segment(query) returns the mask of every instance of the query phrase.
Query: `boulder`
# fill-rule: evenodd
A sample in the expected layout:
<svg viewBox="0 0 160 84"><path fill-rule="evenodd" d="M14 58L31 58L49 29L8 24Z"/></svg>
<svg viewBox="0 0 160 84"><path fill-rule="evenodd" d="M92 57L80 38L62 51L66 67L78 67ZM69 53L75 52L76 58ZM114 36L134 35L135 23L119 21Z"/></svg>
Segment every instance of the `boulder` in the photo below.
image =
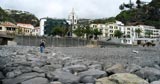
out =
<svg viewBox="0 0 160 84"><path fill-rule="evenodd" d="M158 81L154 81L149 84L160 84L160 80Z"/></svg>
<svg viewBox="0 0 160 84"><path fill-rule="evenodd" d="M133 73L141 69L142 67L138 65L134 64L129 64L131 65L127 65L126 70L127 72L132 73Z"/></svg>
<svg viewBox="0 0 160 84"><path fill-rule="evenodd" d="M80 83L86 83L84 84L88 83L92 83L95 84L95 78L92 77L94 76L85 76L80 78Z"/></svg>
<svg viewBox="0 0 160 84"><path fill-rule="evenodd" d="M27 73L32 72L32 68L27 66L19 66L18 69L23 73Z"/></svg>
<svg viewBox="0 0 160 84"><path fill-rule="evenodd" d="M97 70L99 69L89 69L89 70L82 72L81 72L77 75L81 77L88 76L93 76L94 78L98 78L103 77L107 75L105 71Z"/></svg>
<svg viewBox="0 0 160 84"><path fill-rule="evenodd" d="M34 67L32 71L35 72L41 73L44 72L43 70L38 67Z"/></svg>
<svg viewBox="0 0 160 84"><path fill-rule="evenodd" d="M0 72L0 79L1 79L5 78L2 72Z"/></svg>
<svg viewBox="0 0 160 84"><path fill-rule="evenodd" d="M38 77L28 80L25 81L20 84L48 84L48 80L45 78L39 77Z"/></svg>
<svg viewBox="0 0 160 84"><path fill-rule="evenodd" d="M160 79L160 70L154 68L147 67L140 69L140 70L135 72L135 74L143 78L144 79L148 80L150 82L155 81Z"/></svg>
<svg viewBox="0 0 160 84"><path fill-rule="evenodd" d="M115 65L114 65L111 67L107 69L106 68L107 73L113 74L118 73L125 73L126 72L125 67L125 66L121 64L117 64Z"/></svg>
<svg viewBox="0 0 160 84"><path fill-rule="evenodd" d="M79 80L79 77L76 76L68 72L60 70L58 70L54 71L53 73L51 73L54 77L53 81L54 79L55 81L55 79L59 81L63 84L78 84Z"/></svg>
<svg viewBox="0 0 160 84"><path fill-rule="evenodd" d="M15 84L20 83L33 78L38 77L45 77L45 74L41 73L41 74L33 72L34 73L26 73L11 79L4 79L2 80L3 84Z"/></svg>
<svg viewBox="0 0 160 84"><path fill-rule="evenodd" d="M62 68L65 69L63 70L67 69L74 72L80 72L84 71L88 69L87 66L78 64L77 65L73 65Z"/></svg>
<svg viewBox="0 0 160 84"><path fill-rule="evenodd" d="M42 67L41 66L41 70L45 71L43 72L47 72L51 71L51 72L55 71L57 67L56 67L53 65L46 65Z"/></svg>
<svg viewBox="0 0 160 84"><path fill-rule="evenodd" d="M97 84L150 84L148 82L141 78L133 74L125 73L118 73L113 75L112 75L108 77L98 79L96 83Z"/></svg>
<svg viewBox="0 0 160 84"><path fill-rule="evenodd" d="M23 73L19 70L15 70L11 72L8 72L6 75L7 78L12 78L17 76Z"/></svg>
<svg viewBox="0 0 160 84"><path fill-rule="evenodd" d="M50 84L63 84L61 82L55 81L54 82L50 82Z"/></svg>
<svg viewBox="0 0 160 84"><path fill-rule="evenodd" d="M102 70L102 65L100 64L94 64L88 67L91 69L97 69Z"/></svg>

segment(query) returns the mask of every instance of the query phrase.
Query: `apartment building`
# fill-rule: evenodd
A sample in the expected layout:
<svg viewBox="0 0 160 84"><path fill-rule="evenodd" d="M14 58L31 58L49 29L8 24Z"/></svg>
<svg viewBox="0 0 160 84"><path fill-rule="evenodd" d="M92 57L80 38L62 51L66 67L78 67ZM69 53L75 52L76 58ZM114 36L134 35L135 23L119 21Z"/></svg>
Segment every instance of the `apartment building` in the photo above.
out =
<svg viewBox="0 0 160 84"><path fill-rule="evenodd" d="M116 30L120 30L123 34L123 36L121 38L121 43L128 44L138 44L142 42L152 41L156 39L154 38L159 38L160 36L160 31L159 29L155 29L155 27L151 26L144 25L130 26L124 26L124 24L119 22L115 22L117 23L100 24L91 24L90 27L93 28L97 28L102 31L102 35L99 37L109 37L114 38L114 34ZM140 32L138 33L137 31L139 28Z"/></svg>

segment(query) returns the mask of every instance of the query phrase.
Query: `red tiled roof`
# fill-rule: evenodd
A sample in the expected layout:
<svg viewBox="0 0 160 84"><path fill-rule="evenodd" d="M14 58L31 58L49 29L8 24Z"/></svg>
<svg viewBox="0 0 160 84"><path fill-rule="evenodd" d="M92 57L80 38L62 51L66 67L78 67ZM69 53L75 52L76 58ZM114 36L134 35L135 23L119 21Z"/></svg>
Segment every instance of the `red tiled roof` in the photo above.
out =
<svg viewBox="0 0 160 84"><path fill-rule="evenodd" d="M34 26L30 24L18 23L17 22L17 26L21 27L30 28L34 28Z"/></svg>
<svg viewBox="0 0 160 84"><path fill-rule="evenodd" d="M15 27L17 26L13 23L9 22L2 22L1 25L7 27Z"/></svg>

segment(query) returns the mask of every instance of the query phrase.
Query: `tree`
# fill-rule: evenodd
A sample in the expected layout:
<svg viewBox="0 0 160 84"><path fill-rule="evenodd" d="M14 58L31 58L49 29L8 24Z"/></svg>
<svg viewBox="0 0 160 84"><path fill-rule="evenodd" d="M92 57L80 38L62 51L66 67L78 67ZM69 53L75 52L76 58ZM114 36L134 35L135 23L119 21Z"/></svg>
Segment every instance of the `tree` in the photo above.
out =
<svg viewBox="0 0 160 84"><path fill-rule="evenodd" d="M139 0L136 1L137 7L137 8L141 8L141 1Z"/></svg>
<svg viewBox="0 0 160 84"><path fill-rule="evenodd" d="M140 34L142 31L142 30L138 28L139 29L135 29L135 31L138 35L138 39L140 35Z"/></svg>
<svg viewBox="0 0 160 84"><path fill-rule="evenodd" d="M57 27L53 28L52 33L53 36L58 35L64 37L65 36L67 32L67 28L66 28L59 26L55 26Z"/></svg>
<svg viewBox="0 0 160 84"><path fill-rule="evenodd" d="M124 5L122 3L119 7L120 10L124 10Z"/></svg>
<svg viewBox="0 0 160 84"><path fill-rule="evenodd" d="M124 34L119 30L115 30L114 35L114 36L119 38Z"/></svg>
<svg viewBox="0 0 160 84"><path fill-rule="evenodd" d="M77 35L79 37L84 36L84 29L79 27L77 29L72 32Z"/></svg>
<svg viewBox="0 0 160 84"><path fill-rule="evenodd" d="M93 32L94 36L95 34L95 39L99 38L97 36L102 34L102 32L97 29L94 29Z"/></svg>
<svg viewBox="0 0 160 84"><path fill-rule="evenodd" d="M153 32L150 30L149 30L145 32L145 36L146 34L148 38L152 37L150 36L153 35Z"/></svg>
<svg viewBox="0 0 160 84"><path fill-rule="evenodd" d="M89 26L90 25L86 25L84 32L86 34L86 38L89 39L91 35L92 36L93 35L93 31L92 30Z"/></svg>

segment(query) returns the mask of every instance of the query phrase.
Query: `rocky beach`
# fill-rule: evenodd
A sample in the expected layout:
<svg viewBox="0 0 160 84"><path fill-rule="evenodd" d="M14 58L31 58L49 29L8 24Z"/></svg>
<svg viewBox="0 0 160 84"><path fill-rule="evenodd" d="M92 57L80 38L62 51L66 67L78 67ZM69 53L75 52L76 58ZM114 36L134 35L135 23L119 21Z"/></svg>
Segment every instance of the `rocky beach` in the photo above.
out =
<svg viewBox="0 0 160 84"><path fill-rule="evenodd" d="M139 46L135 47L114 47L98 48L76 47L47 47L44 53L39 53L39 47L23 46L0 46L0 84L160 84L160 46L152 47L143 47Z"/></svg>

